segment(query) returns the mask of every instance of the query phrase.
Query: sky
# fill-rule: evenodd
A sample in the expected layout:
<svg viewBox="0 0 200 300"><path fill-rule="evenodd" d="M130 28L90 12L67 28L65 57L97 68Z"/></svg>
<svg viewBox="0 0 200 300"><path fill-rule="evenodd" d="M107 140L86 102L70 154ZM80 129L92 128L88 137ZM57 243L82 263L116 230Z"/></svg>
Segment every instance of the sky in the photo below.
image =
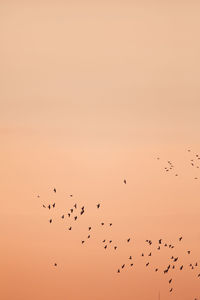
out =
<svg viewBox="0 0 200 300"><path fill-rule="evenodd" d="M1 237L1 294L3 300L53 300L57 299L84 300L158 299L159 291L162 299L200 299L200 282L196 275L200 270L190 271L188 263L200 262L199 252L200 248L200 204L199 200L200 170L191 166L191 159L200 154L199 130L200 92L200 68L199 15L200 3L196 1L110 1L88 1L0 0L0 134L1 138L0 157L1 201L0 217ZM175 255L180 256L185 267L182 272L175 270L173 276L173 292L169 293L168 275L163 275L162 270L168 265L169 257L174 250L166 249L158 253L156 246L160 238L175 245ZM73 231L67 229L73 223L66 218L61 220L61 214L66 213L76 203L85 207L85 214L73 224ZM117 252L110 246L105 250L102 245L102 239L112 239L118 247ZM92 226L91 238L83 246L80 241L87 238L88 226ZM167 173L164 168L168 166L168 160L173 163L175 169ZM127 267L129 255L133 256L134 268ZM41 207L55 202L56 208L49 210ZM152 250L150 266L146 269L147 255ZM119 275L116 271L124 262L126 266ZM145 243L146 238L153 241L152 248ZM154 272L155 266L159 266L159 273ZM101 203L100 209L95 208L97 203ZM191 250L191 256L186 255L187 250ZM106 222L103 229L100 222ZM178 242L180 235L184 240ZM142 250L146 256L141 258ZM127 184L122 183L125 177Z"/></svg>

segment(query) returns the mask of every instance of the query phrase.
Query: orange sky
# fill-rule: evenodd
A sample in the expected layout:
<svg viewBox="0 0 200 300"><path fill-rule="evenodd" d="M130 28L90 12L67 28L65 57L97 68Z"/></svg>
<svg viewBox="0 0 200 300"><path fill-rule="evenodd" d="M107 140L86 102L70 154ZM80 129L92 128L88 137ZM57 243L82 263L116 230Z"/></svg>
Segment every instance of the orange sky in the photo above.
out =
<svg viewBox="0 0 200 300"><path fill-rule="evenodd" d="M0 133L1 139L0 158L1 198L0 220L1 236L1 253L0 257L1 275L1 300L81 300L126 300L133 299L156 300L160 289L162 299L200 299L200 282L197 278L197 269L193 272L187 267L190 262L200 262L200 235L199 200L200 170L191 167L190 161L200 149L199 135L200 87L199 83L200 73L199 11L200 5L199 1L48 1L20 1L0 0L0 34L1 38L0 57ZM167 267L171 250L164 250L159 253L154 249L159 238L176 245L175 255L180 256L185 267L182 272L175 270L173 277L173 293L169 295L168 275L154 273L154 266ZM69 221L60 218L75 202L86 207L85 216L68 232ZM142 261L141 252L149 253L150 249L145 243L146 238L154 240L150 268L145 268L146 258ZM118 246L118 252L111 249L103 250L101 242L104 238L113 240ZM133 255L134 268L125 269L120 275L115 271ZM80 241L87 236L87 228L90 224L93 228L90 241L83 246ZM174 163L175 171L168 174L164 170L169 159ZM55 202L57 206L53 212L42 209L42 205ZM98 224L113 222L112 228L103 228ZM190 258L185 254L188 249L192 251ZM96 209L97 202L101 202L101 210ZM180 244L177 240L181 234L184 238ZM130 235L132 241L128 245L126 240ZM54 219L52 224L48 223L50 216ZM52 191L54 187L58 188L56 195ZM122 184L125 177L128 185ZM59 267L52 267L56 261ZM174 177L176 171L180 176Z"/></svg>

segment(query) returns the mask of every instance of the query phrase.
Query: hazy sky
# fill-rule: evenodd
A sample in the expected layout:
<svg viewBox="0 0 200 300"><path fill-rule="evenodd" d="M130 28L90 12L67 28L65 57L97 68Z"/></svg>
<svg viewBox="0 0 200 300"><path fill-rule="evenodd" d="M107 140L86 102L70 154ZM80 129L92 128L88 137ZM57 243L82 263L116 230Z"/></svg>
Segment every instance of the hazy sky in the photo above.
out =
<svg viewBox="0 0 200 300"><path fill-rule="evenodd" d="M153 267L146 269L140 255L145 246L145 239L157 240L161 237L174 245L181 234L184 238L182 244L178 244L176 253L181 255L185 265L199 261L200 240L199 201L200 170L190 166L190 161L200 149L199 133L200 129L200 80L199 1L43 1L8 1L0 0L0 134L1 138L0 157L1 199L0 219L1 235L1 294L3 300L65 300L102 300L157 299L160 289L162 299L200 299L200 282L188 268L174 274L174 293L169 295L168 277L161 273L155 274ZM87 212L72 232L67 231L68 222L59 217L75 203L86 206ZM105 238L111 239L120 245L118 253L103 250L101 240ZM124 271L119 277L115 272L131 254L134 258L134 269ZM152 256L152 265L167 265L169 251L164 254ZM41 205L55 202L56 206L52 224L47 223L51 214ZM83 247L80 242L85 236L89 225L94 227L90 242ZM172 161L179 176L164 171L168 160ZM102 231L99 225L102 221L113 222L113 227ZM97 212L96 205L100 201L103 208ZM192 250L190 260L185 253L188 249ZM125 241L130 235L132 239L129 246ZM55 261L59 264L57 268L52 267ZM52 191L54 187L58 188L55 195ZM128 185L122 184L125 177ZM68 194L74 195L72 200Z"/></svg>

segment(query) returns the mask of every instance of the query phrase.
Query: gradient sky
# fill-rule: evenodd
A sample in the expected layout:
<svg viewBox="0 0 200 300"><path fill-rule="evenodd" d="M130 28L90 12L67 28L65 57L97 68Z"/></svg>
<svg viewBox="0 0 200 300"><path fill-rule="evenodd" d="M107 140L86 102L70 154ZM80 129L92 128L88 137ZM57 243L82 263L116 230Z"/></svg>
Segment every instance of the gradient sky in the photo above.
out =
<svg viewBox="0 0 200 300"><path fill-rule="evenodd" d="M200 282L188 268L174 274L174 293L169 295L169 286L163 274L155 274L153 267L145 268L140 256L142 249L146 248L144 241L149 238L156 242L160 238L177 245L177 252L182 258L184 264L200 260L200 204L199 200L200 170L190 167L190 160L200 149L200 99L200 64L199 19L200 1L103 1L50 1L38 0L20 1L0 0L0 130L1 142L0 153L1 205L0 213L1 245L0 265L1 269L0 291L2 300L81 300L126 300L133 299L156 300L160 289L162 299L200 299ZM67 230L68 222L60 219L61 214L75 203L86 206L87 213L71 233ZM102 249L101 241L104 237L115 240L119 245L118 253ZM129 254L134 256L134 269L124 271L119 277L115 270L126 261ZM41 205L55 202L56 206L52 224L48 224L49 214ZM167 265L167 252L152 257L152 265ZM83 247L79 241L85 237L89 224L95 228L89 243ZM173 161L179 177L163 172L168 160ZM100 221L113 222L113 227L108 230L99 228ZM103 206L98 212L95 206L99 201ZM184 238L181 244L176 241L181 234ZM185 253L188 249L192 251L190 259ZM125 242L129 235L132 239L130 245ZM55 261L59 264L57 268L52 267ZM51 192L55 186L58 193ZM125 177L128 185L122 184ZM189 147L193 152L187 153ZM74 198L68 196L72 193Z"/></svg>

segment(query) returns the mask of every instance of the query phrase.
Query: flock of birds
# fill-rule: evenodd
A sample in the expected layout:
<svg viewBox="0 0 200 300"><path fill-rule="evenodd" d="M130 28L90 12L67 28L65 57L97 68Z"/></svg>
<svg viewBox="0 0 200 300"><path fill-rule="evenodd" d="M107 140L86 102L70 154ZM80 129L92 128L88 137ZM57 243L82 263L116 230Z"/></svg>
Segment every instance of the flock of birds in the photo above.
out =
<svg viewBox="0 0 200 300"><path fill-rule="evenodd" d="M181 258L176 252L176 248L177 244L168 243L161 238L156 242L149 239L144 241L146 246L148 246L148 252L143 249L143 253L141 250L140 256L143 260L143 263L146 268L152 267L154 271L162 274L167 277L167 279L169 286L169 293L172 293L174 289L174 277L176 273L174 273L175 270L180 272L185 269L188 268L193 271L197 278L200 279L200 268L199 270L200 262L196 261L190 262L189 265L185 265L181 262ZM63 219L67 218L74 222L75 222L85 214L85 206L81 206L80 209L78 204L74 203L73 207L70 208L66 213L61 215L60 218ZM166 266L162 268L151 263L151 257L157 255L155 254L164 250L162 249L168 249L170 252ZM118 274L122 273L125 269L134 267L134 257L131 253L127 258L127 262L124 262L117 268L116 273ZM112 239L102 239L102 247L106 250L111 247L117 252L118 246ZM200 156L196 153L195 158L191 159L191 166L198 168L197 161L200 160ZM92 226L88 226L87 233L87 237L81 240L82 246L91 236ZM168 161L168 166L164 168L167 173L174 170L174 164L170 161ZM57 206L55 202L47 205L43 204L42 207L49 210L53 209ZM108 223L102 222L98 225L111 227L113 224L112 222ZM126 243L131 243L132 239L131 237L126 238ZM96 209L101 209L101 203L96 203ZM177 239L177 243L181 243L183 238L182 236ZM186 255L191 255L191 250L185 250ZM68 227L69 232L73 230L73 225ZM127 180L123 179L123 184L127 185ZM53 221L51 217L49 220L50 225ZM53 192L55 193L58 191L54 187ZM54 268L58 266L55 261ZM176 172L174 176L179 176ZM73 195L71 194L68 196L73 197ZM161 158L157 157L158 161ZM189 149L188 152L192 152ZM39 194L37 197L40 198ZM197 300L197 298L193 299Z"/></svg>

